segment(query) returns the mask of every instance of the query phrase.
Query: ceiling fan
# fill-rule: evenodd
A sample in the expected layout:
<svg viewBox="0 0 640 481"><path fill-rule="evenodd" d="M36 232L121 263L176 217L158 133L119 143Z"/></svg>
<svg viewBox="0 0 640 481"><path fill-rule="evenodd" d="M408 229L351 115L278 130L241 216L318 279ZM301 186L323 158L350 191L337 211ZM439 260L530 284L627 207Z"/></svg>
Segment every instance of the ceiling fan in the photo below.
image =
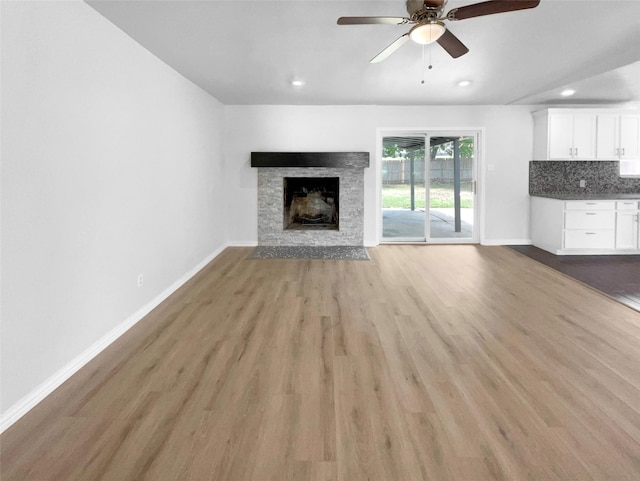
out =
<svg viewBox="0 0 640 481"><path fill-rule="evenodd" d="M337 25L388 24L398 25L415 24L410 30L393 42L372 59L369 63L377 63L383 61L410 39L417 43L422 45L436 42L455 59L469 52L467 47L445 26L444 21L454 21L495 14L533 8L538 6L541 0L491 0L452 9L444 14L445 6L448 0L407 0L406 4L409 17L339 17Z"/></svg>

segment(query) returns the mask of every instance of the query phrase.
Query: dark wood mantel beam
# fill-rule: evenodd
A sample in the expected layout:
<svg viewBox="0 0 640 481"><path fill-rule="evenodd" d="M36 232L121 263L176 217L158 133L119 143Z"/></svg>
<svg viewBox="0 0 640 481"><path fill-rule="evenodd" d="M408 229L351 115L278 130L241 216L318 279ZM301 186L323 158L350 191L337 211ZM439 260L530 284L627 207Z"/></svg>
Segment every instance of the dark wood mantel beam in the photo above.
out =
<svg viewBox="0 0 640 481"><path fill-rule="evenodd" d="M362 168L369 167L369 152L251 152L251 167L314 167L337 168Z"/></svg>

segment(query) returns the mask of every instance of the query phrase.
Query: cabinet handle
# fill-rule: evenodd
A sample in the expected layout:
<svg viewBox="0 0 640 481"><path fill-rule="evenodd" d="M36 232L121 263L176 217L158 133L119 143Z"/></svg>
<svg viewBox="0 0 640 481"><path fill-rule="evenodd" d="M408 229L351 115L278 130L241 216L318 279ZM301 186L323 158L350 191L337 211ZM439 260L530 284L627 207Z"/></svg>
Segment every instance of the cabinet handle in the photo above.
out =
<svg viewBox="0 0 640 481"><path fill-rule="evenodd" d="M576 146L575 151L575 156L578 156L578 149Z"/></svg>
<svg viewBox="0 0 640 481"><path fill-rule="evenodd" d="M623 148L621 149L622 153L622 154L620 155L625 156L625 148Z"/></svg>
<svg viewBox="0 0 640 481"><path fill-rule="evenodd" d="M573 156L573 148L569 148L569 156Z"/></svg>
<svg viewBox="0 0 640 481"><path fill-rule="evenodd" d="M586 205L597 205L597 203L595 202L587 202Z"/></svg>
<svg viewBox="0 0 640 481"><path fill-rule="evenodd" d="M593 216L597 215L597 213L589 212L587 212L586 215L590 215Z"/></svg>
<svg viewBox="0 0 640 481"><path fill-rule="evenodd" d="M586 235L595 235L598 233L592 232L585 232Z"/></svg>

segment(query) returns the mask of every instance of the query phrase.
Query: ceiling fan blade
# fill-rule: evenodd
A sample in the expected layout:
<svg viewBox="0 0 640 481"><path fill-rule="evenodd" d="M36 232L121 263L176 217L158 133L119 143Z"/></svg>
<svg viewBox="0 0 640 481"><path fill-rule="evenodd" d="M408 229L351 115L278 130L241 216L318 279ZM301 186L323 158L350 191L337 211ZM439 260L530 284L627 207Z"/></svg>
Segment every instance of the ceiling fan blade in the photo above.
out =
<svg viewBox="0 0 640 481"><path fill-rule="evenodd" d="M370 63L378 63L384 60L388 57L409 40L409 35L410 34L406 33L397 39L383 50L380 53L370 60Z"/></svg>
<svg viewBox="0 0 640 481"><path fill-rule="evenodd" d="M337 22L338 25L348 25L371 24L384 24L397 25L407 23L410 19L403 17L340 17Z"/></svg>
<svg viewBox="0 0 640 481"><path fill-rule="evenodd" d="M438 38L437 43L454 58L457 58L467 53L469 50L448 28L440 38Z"/></svg>
<svg viewBox="0 0 640 481"><path fill-rule="evenodd" d="M476 17L527 9L534 8L539 5L540 0L493 0L465 6L453 9L447 14L447 18L451 20L461 20Z"/></svg>

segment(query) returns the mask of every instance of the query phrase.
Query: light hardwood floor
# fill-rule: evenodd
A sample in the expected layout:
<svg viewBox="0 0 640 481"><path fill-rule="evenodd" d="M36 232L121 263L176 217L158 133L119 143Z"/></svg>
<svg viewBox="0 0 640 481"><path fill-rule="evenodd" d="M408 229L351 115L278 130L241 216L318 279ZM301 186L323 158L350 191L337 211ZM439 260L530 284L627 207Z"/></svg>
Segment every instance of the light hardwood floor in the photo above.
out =
<svg viewBox="0 0 640 481"><path fill-rule="evenodd" d="M369 249L372 261L248 260L251 248L228 248L188 284L1 436L2 481L187 480L246 481L290 480L585 481L592 480L625 481L640 480L640 314L508 248L468 246L383 246Z"/></svg>

